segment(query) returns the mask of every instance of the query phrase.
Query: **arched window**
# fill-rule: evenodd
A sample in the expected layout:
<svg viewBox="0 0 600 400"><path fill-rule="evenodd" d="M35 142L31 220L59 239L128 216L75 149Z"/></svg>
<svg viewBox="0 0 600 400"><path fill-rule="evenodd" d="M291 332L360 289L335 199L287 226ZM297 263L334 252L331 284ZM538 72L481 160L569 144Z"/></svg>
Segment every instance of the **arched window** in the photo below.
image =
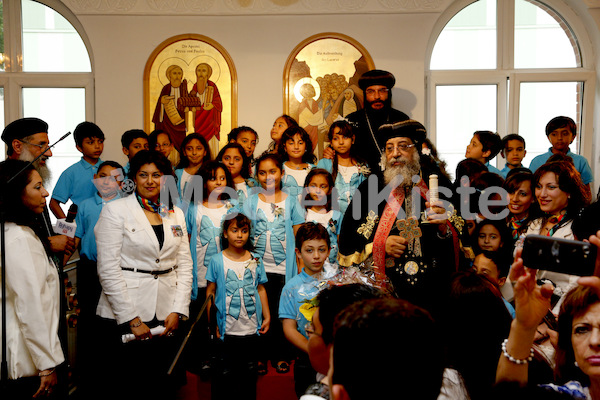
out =
<svg viewBox="0 0 600 400"><path fill-rule="evenodd" d="M532 158L547 151L550 146L545 134L546 123L555 116L564 115L573 118L578 125L578 136L570 147L572 152L581 154L591 160L593 94L595 79L590 60L591 49L586 46L585 32L577 32L567 21L577 21L577 16L555 0L548 0L543 3L532 0L458 0L448 8L447 14L439 22L430 43L430 55L428 75L428 116L429 130L442 157L447 161L449 172L453 174L457 163L464 158L466 146L476 130L492 130L503 136L510 133L518 133L526 139L527 155L523 163L527 167ZM505 165L505 160L500 156L490 162L501 170Z"/></svg>
<svg viewBox="0 0 600 400"><path fill-rule="evenodd" d="M73 14L58 0L33 1L29 0L19 1L1 2L3 31L0 62L0 105L4 111L0 113L0 128L4 129L5 121L9 122L22 117L38 117L49 123L49 142L53 143L68 131L72 131L78 123L87 120L94 121L92 58L88 41L80 24ZM49 162L55 183L64 169L78 160L82 156L75 148L74 140L72 135L53 148L53 156Z"/></svg>

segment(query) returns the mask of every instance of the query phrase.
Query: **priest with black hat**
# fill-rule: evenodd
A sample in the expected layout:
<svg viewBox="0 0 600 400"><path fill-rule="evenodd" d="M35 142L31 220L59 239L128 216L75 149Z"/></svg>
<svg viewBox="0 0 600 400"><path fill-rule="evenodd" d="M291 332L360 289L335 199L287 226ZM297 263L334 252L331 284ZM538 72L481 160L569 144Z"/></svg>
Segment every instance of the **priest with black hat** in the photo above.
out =
<svg viewBox="0 0 600 400"><path fill-rule="evenodd" d="M50 171L47 165L47 161L52 155L48 134L48 124L44 121L38 118L32 117L17 119L6 126L2 133L1 138L6 144L8 158L30 162L42 155L33 165L43 179L45 185L48 185L51 175ZM48 236L52 251L59 255L60 262L63 262L63 254L68 259L75 249L74 240L64 235L55 235L52 227L47 208L40 218L40 222Z"/></svg>
<svg viewBox="0 0 600 400"><path fill-rule="evenodd" d="M6 126L1 136L2 140L7 144L7 154L9 159L13 159L25 161L32 161L41 154L44 154L34 164L34 166L46 184L50 178L50 172L46 164L48 158L52 157L52 153L49 147L48 128L48 124L39 118L29 117L19 119L12 122Z"/></svg>
<svg viewBox="0 0 600 400"><path fill-rule="evenodd" d="M391 107L392 93L391 89L395 86L395 79L394 75L387 71L381 70L372 70L364 73L361 77L358 82L359 87L363 90L364 108L348 115L346 118L351 124L356 138L354 146L358 149L360 149L361 155L367 162L372 171L377 171L379 162L384 144L384 139L379 136L378 131L380 126L384 124L389 124L410 119L406 114Z"/></svg>
<svg viewBox="0 0 600 400"><path fill-rule="evenodd" d="M339 239L339 265L346 267L364 263L375 268L380 277L387 276L394 286L394 291L398 296L430 311L435 317L447 295L451 276L464 262L461 250L461 237L465 228L463 219L457 215L449 201L452 193L440 190L438 201L430 205L430 196L438 187L451 189L451 183L432 158L421 153L421 145L426 136L426 131L422 124L413 120L381 125L377 135L382 138L383 150L380 173L373 175L359 186L345 214Z"/></svg>

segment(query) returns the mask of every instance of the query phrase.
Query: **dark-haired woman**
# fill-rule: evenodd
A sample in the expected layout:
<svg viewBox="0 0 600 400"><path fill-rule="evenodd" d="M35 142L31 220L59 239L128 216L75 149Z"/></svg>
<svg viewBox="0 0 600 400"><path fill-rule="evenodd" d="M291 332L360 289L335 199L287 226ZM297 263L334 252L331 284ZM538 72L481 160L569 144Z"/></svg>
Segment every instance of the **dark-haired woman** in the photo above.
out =
<svg viewBox="0 0 600 400"><path fill-rule="evenodd" d="M538 168L534 174L533 186L535 190L535 195L543 216L531 222L527 230L527 234L536 234L566 239L575 239L571 227L573 220L583 208L589 205L590 200L589 195L577 171L571 162L556 161L547 163ZM556 294L566 293L576 285L577 276L547 271L541 271L537 274L539 279L549 279L560 291Z"/></svg>
<svg viewBox="0 0 600 400"><path fill-rule="evenodd" d="M5 230L6 268L6 320L8 376L10 381L7 392L3 392L3 399L21 399L51 396L57 383L55 368L65 360L58 337L60 291L58 270L51 259L49 245L44 234L36 234L37 227L34 221L44 210L48 193L43 185L41 175L30 165L23 172L17 175L28 164L22 161L8 160L0 164L0 192L2 196L0 207L6 218ZM8 180L13 176L17 176L9 185Z"/></svg>
<svg viewBox="0 0 600 400"><path fill-rule="evenodd" d="M98 275L103 289L96 314L101 317L108 345L105 354L112 363L100 371L100 375L111 374L112 379L110 392L114 395L114 387L121 387L125 396L146 397L154 398L174 395L174 388L166 373L175 353L177 342L171 337L178 330L180 318L188 317L192 278L192 263L184 214L180 209L171 205L172 201L161 203L161 189L165 179L174 179L171 164L165 156L155 151L139 151L131 161L130 174L136 185L135 192L128 197L111 202L104 207L95 228L98 256ZM122 334L132 334L135 339L132 343L121 343ZM162 333L153 335L150 328L164 326Z"/></svg>
<svg viewBox="0 0 600 400"><path fill-rule="evenodd" d="M508 175L504 183L503 187L508 193L509 198L507 224L512 234L513 239L517 240L521 234L526 232L529 222L536 218L539 213L539 208L535 200L533 182L533 174L526 169L521 172L512 173Z"/></svg>

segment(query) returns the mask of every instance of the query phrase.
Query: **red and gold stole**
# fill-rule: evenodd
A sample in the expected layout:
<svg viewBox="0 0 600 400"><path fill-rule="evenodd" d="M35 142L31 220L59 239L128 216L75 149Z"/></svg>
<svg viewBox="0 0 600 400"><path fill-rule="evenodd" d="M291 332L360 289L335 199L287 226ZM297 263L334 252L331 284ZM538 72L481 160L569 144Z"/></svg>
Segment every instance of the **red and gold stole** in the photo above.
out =
<svg viewBox="0 0 600 400"><path fill-rule="evenodd" d="M373 246L373 263L381 275L385 276L385 244L391 230L397 218L397 216L404 202L405 195L403 186L397 186L390 194L388 198L387 203L382 214L374 237ZM422 178L417 185L420 191L420 196L427 200L427 195L429 191ZM410 216L406 215L407 220Z"/></svg>

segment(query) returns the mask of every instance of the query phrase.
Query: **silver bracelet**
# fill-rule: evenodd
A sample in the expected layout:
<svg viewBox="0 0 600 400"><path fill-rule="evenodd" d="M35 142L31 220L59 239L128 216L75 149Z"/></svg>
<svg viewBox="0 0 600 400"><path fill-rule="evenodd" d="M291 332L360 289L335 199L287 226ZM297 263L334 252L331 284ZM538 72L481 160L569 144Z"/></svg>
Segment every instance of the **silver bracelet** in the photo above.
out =
<svg viewBox="0 0 600 400"><path fill-rule="evenodd" d="M501 346L502 352L502 353L509 361L518 365L523 365L528 363L532 361L534 357L534 350L532 347L530 350L530 354L528 358L524 359L516 359L508 353L507 348L508 338L503 341L503 342Z"/></svg>
<svg viewBox="0 0 600 400"><path fill-rule="evenodd" d="M46 374L41 373L43 372L39 372L38 376L41 377L47 377L51 375L55 372L55 368L53 368L48 371L51 371Z"/></svg>
<svg viewBox="0 0 600 400"><path fill-rule="evenodd" d="M143 322L142 321L140 317L139 316L137 317L132 320L132 321L136 319L137 318L139 319L139 322L136 324L131 324L131 321L130 324L130 328L136 328L141 326Z"/></svg>

